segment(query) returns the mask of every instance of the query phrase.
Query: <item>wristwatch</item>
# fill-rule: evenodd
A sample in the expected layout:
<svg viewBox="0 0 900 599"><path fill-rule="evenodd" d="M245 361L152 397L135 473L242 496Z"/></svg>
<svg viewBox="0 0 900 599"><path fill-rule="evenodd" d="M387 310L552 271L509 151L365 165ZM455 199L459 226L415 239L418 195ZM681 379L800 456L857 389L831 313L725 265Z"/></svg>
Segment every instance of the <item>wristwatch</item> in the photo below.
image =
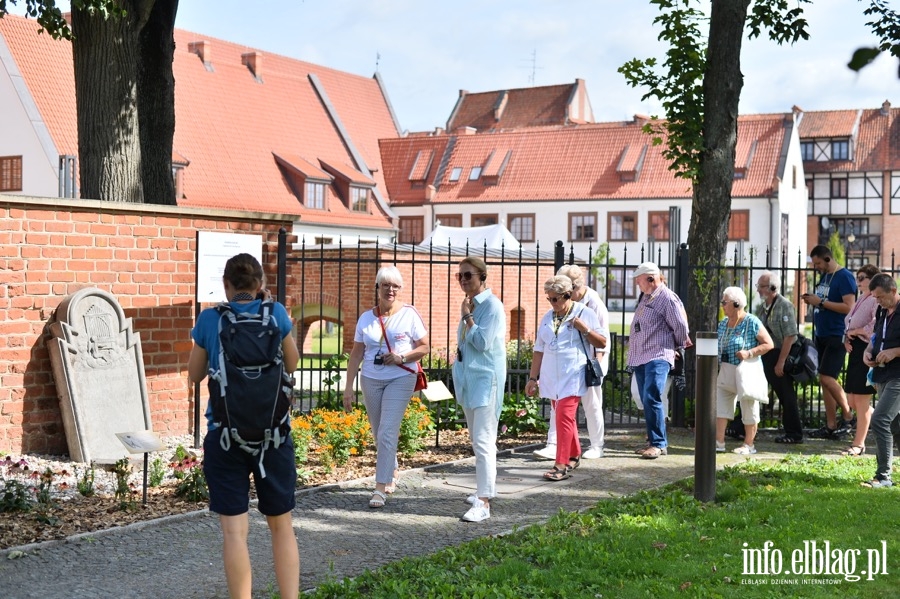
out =
<svg viewBox="0 0 900 599"><path fill-rule="evenodd" d="M401 354L400 356L401 358L401 363L405 364L406 362L406 356Z"/></svg>

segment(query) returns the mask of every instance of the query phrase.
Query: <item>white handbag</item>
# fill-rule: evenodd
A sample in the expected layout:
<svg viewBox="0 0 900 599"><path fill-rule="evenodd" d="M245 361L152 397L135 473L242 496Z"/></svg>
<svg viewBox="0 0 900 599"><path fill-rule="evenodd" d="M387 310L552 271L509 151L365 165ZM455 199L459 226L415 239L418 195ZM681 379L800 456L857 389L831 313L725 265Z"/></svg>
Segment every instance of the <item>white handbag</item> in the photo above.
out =
<svg viewBox="0 0 900 599"><path fill-rule="evenodd" d="M768 395L768 384L765 374L761 358L759 357L752 357L741 361L737 366L735 380L736 378L737 399L751 399L759 402L763 404L768 404L769 400Z"/></svg>

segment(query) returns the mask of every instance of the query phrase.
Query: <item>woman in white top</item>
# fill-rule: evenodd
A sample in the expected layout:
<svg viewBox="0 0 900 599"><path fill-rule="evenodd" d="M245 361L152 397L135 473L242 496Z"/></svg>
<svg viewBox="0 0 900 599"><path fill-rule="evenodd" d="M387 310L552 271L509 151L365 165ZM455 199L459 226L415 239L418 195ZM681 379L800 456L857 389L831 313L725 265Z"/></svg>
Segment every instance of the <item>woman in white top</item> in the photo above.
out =
<svg viewBox="0 0 900 599"><path fill-rule="evenodd" d="M414 307L399 300L403 279L398 269L392 265L379 269L376 278L377 306L359 316L347 368L347 375L343 400L345 410L350 411L355 397L353 384L361 369L361 384L368 417L376 444L376 488L369 502L370 508L384 507L387 495L394 492L399 471L396 457L400 425L414 389L419 360L430 352L430 348L427 330L421 317Z"/></svg>
<svg viewBox="0 0 900 599"><path fill-rule="evenodd" d="M535 395L540 388L540 397L549 398L554 405L557 425L557 448L554 468L543 475L546 480L557 481L566 479L580 463L581 450L575 416L580 399L586 393L585 371L588 355L593 356L592 347L605 348L608 332L601 328L596 312L572 299L572 280L564 276L553 276L545 282L544 289L552 308L542 319L537 331L529 381L525 388L526 395Z"/></svg>

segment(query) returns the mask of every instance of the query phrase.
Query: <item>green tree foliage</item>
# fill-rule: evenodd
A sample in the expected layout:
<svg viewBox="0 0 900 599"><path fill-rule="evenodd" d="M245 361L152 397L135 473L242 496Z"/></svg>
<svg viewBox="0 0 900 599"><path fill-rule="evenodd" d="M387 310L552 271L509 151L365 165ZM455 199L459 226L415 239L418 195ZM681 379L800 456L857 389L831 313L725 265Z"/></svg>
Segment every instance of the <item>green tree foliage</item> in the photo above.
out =
<svg viewBox="0 0 900 599"><path fill-rule="evenodd" d="M172 145L174 133L174 76L172 70L174 50L174 22L179 0L72 0L71 5L71 23L67 21L54 0L0 0L0 19L8 13L8 6L24 4L27 16L37 21L37 31L72 42L78 121L79 173L82 196L104 200L164 204L175 204L176 199L171 170Z"/></svg>
<svg viewBox="0 0 900 599"><path fill-rule="evenodd" d="M792 43L808 37L801 7L807 0L720 0L712 3L708 18L699 0L650 0L661 11L653 22L663 30L658 38L669 45L665 60L660 63L656 58L633 59L619 69L630 85L647 89L642 99L656 98L666 110L665 121L653 120L645 128L653 137L653 144L666 144L664 154L676 176L689 179L693 185L692 213L688 239L692 262L696 264L719 264L724 260L731 203L739 102L743 81L740 65L740 53L744 34L752 39L766 32L775 43ZM687 305L692 330L714 330L717 308L716 302L698 295L698 285L691 285Z"/></svg>
<svg viewBox="0 0 900 599"><path fill-rule="evenodd" d="M886 0L871 0L868 8L864 10L864 15L875 18L867 24L879 40L878 46L858 49L854 52L848 65L850 69L858 71L868 65L883 52L889 52L892 56L900 58L900 14L892 10Z"/></svg>

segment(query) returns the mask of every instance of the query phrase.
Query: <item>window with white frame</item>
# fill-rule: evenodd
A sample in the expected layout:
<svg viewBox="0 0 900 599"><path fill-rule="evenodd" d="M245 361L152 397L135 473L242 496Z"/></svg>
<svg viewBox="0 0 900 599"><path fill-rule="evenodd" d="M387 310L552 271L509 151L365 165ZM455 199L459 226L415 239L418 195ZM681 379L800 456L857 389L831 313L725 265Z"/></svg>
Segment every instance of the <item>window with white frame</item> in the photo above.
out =
<svg viewBox="0 0 900 599"><path fill-rule="evenodd" d="M309 208L314 209L324 209L326 185L323 183L307 181L305 185L304 205Z"/></svg>

